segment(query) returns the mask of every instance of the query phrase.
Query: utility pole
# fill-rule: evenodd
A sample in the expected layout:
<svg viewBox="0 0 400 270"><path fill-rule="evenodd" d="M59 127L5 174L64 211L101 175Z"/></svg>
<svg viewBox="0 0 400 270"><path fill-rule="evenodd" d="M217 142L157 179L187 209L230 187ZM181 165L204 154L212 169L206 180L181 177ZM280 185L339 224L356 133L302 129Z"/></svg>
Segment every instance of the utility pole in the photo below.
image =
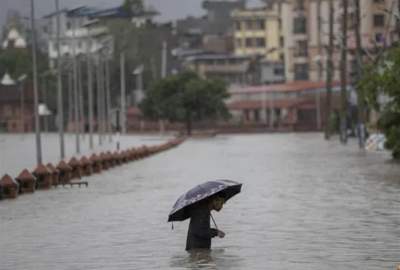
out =
<svg viewBox="0 0 400 270"><path fill-rule="evenodd" d="M343 11L342 18L342 40L341 57L341 61L340 65L341 69L340 71L341 83L341 101L340 124L340 137L342 144L347 144L347 39L348 17L348 0L342 0Z"/></svg>
<svg viewBox="0 0 400 270"><path fill-rule="evenodd" d="M74 92L74 102L73 100L74 106L74 127L75 133L76 149L76 153L80 155L80 138L79 131L80 127L79 122L80 122L79 117L78 93L78 70L77 65L76 44L76 20L77 19L73 18L72 37L73 35L72 42L72 48L73 66L73 70Z"/></svg>
<svg viewBox="0 0 400 270"><path fill-rule="evenodd" d="M162 59L161 74L161 78L164 79L167 75L167 45L166 41L163 41L162 46ZM161 134L164 133L165 129L164 121L161 117L161 119L159 119L159 130Z"/></svg>
<svg viewBox="0 0 400 270"><path fill-rule="evenodd" d="M37 65L36 44L36 40L35 17L35 9L34 0L31 0L31 17L32 39L32 63L33 77L34 99L34 111L35 127L36 149L36 153L37 165L42 164L42 153L40 127L39 115L38 108L39 104L38 89Z"/></svg>
<svg viewBox="0 0 400 270"><path fill-rule="evenodd" d="M127 130L126 125L126 90L125 71L126 73L125 64L125 53L121 51L120 58L120 71L121 97L121 113L120 117L121 125L121 129L122 134L126 134Z"/></svg>
<svg viewBox="0 0 400 270"><path fill-rule="evenodd" d="M57 15L56 19L57 23L56 37L57 47L57 96L58 118L58 127L60 146L60 158L62 161L65 157L65 149L64 126L64 114L63 101L62 78L62 66L60 38L61 23L60 20L60 13L59 0L55 0L56 11Z"/></svg>
<svg viewBox="0 0 400 270"><path fill-rule="evenodd" d="M87 84L88 98L88 111L89 133L89 145L90 149L93 149L94 145L93 141L94 123L93 92L93 69L92 56L91 49L92 41L90 38L90 36L88 32L89 39L90 39L87 46L87 52L86 50L87 58L87 76L88 80Z"/></svg>
<svg viewBox="0 0 400 270"><path fill-rule="evenodd" d="M332 89L332 85L334 73L333 59L334 43L334 0L329 0L329 43L327 51L327 58L326 87L327 91L326 96L326 103L325 108L326 106L325 121L325 139L329 141L331 134L330 126L331 118L331 107Z"/></svg>
<svg viewBox="0 0 400 270"><path fill-rule="evenodd" d="M112 133L111 114L111 89L110 70L110 61L107 59L105 62L105 68L106 88L106 107L107 111L106 115L107 123L107 129L109 136L109 142L112 142Z"/></svg>
<svg viewBox="0 0 400 270"><path fill-rule="evenodd" d="M107 125L106 106L106 86L105 69L106 61L105 56L103 59L102 57L100 61L101 71L101 84L102 82L101 89L101 104L102 124L102 133L103 139L104 139L107 129Z"/></svg>
<svg viewBox="0 0 400 270"><path fill-rule="evenodd" d="M79 127L80 129L80 134L83 139L85 138L85 121L84 104L83 85L82 79L83 81L82 74L82 63L80 57L78 57L78 88L79 96L78 94L79 100L79 113L80 123Z"/></svg>
<svg viewBox="0 0 400 270"><path fill-rule="evenodd" d="M74 119L73 112L73 81L72 70L69 69L67 70L68 74L68 124L73 123L73 117Z"/></svg>
<svg viewBox="0 0 400 270"><path fill-rule="evenodd" d="M97 61L97 129L98 133L99 145L103 145L102 136L103 121L102 116L102 82L101 61L101 57L99 53Z"/></svg>
<svg viewBox="0 0 400 270"><path fill-rule="evenodd" d="M365 137L365 117L364 113L365 107L364 97L363 93L361 89L357 84L361 79L362 75L362 51L361 28L361 19L360 0L354 0L355 10L356 8L355 20L355 24L356 46L356 59L357 63L356 80L356 87L358 95L357 94L358 116L358 135L359 145L360 149L364 149Z"/></svg>
<svg viewBox="0 0 400 270"><path fill-rule="evenodd" d="M317 41L318 45L318 59L317 63L318 67L318 79L321 83L323 74L322 55L322 42L321 38L322 28L321 7L321 1L323 0L318 0L317 3L317 15L318 33L318 37ZM321 97L319 88L316 92L316 97L315 95L316 103L316 118L317 130L320 131L322 126L321 119Z"/></svg>
<svg viewBox="0 0 400 270"><path fill-rule="evenodd" d="M165 78L167 75L167 42L165 41L163 41L162 46L162 61L161 74L161 78Z"/></svg>

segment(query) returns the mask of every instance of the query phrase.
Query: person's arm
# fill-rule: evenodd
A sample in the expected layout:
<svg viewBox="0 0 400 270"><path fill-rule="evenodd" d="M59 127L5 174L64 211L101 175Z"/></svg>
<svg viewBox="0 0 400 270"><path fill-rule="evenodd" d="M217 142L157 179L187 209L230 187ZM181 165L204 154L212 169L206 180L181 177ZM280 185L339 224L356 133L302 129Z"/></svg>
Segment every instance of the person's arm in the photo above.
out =
<svg viewBox="0 0 400 270"><path fill-rule="evenodd" d="M194 229L194 235L200 238L208 239L216 237L218 234L218 230L213 228L211 228L208 226L196 226Z"/></svg>

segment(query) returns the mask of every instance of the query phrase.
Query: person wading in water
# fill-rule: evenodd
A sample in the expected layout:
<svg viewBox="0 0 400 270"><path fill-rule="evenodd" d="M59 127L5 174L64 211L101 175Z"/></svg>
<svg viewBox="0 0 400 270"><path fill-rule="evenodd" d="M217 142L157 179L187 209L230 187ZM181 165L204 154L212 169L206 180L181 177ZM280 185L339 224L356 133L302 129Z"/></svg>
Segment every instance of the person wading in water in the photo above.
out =
<svg viewBox="0 0 400 270"><path fill-rule="evenodd" d="M225 233L217 228L217 227L213 218L213 221L216 228L211 228L210 225L211 210L220 211L222 208L225 201L223 197L216 195L205 201L192 206L189 211L190 215L190 221L187 238L186 247L186 251L191 251L197 249L211 249L211 239L217 236L221 238L225 237Z"/></svg>

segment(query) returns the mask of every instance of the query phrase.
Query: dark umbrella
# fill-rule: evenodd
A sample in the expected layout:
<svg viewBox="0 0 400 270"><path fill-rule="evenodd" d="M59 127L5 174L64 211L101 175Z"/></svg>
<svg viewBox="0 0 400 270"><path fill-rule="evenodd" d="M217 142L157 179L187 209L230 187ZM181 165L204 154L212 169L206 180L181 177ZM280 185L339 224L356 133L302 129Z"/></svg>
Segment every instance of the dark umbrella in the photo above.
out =
<svg viewBox="0 0 400 270"><path fill-rule="evenodd" d="M228 180L216 180L212 181L208 181L193 188L178 198L171 211L168 218L168 222L175 221L182 221L190 217L189 214L188 208L193 205L210 197L217 194L225 199L225 202L241 191L242 184L234 181Z"/></svg>

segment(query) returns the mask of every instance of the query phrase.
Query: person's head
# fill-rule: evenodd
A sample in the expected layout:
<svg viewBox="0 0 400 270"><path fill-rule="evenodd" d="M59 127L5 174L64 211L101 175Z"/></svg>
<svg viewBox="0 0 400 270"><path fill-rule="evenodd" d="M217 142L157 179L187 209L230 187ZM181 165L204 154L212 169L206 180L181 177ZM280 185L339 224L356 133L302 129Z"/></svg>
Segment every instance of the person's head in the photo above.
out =
<svg viewBox="0 0 400 270"><path fill-rule="evenodd" d="M213 196L210 201L210 209L213 210L220 211L222 208L225 201L225 199L223 197L219 196Z"/></svg>

